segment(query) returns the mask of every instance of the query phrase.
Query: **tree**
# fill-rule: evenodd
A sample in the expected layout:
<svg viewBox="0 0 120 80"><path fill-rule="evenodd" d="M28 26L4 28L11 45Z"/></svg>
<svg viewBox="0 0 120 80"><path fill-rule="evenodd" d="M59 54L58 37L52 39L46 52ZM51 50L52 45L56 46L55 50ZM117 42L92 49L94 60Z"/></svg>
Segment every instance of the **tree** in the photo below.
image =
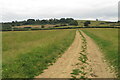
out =
<svg viewBox="0 0 120 80"><path fill-rule="evenodd" d="M65 18L61 18L60 21L60 23L64 23L62 24L66 23L66 19Z"/></svg>
<svg viewBox="0 0 120 80"><path fill-rule="evenodd" d="M40 24L40 20L38 18L35 22L35 24Z"/></svg>
<svg viewBox="0 0 120 80"><path fill-rule="evenodd" d="M40 24L48 24L48 21L46 20L42 20L41 19Z"/></svg>
<svg viewBox="0 0 120 80"><path fill-rule="evenodd" d="M43 26L42 24L41 28L45 28L44 24Z"/></svg>
<svg viewBox="0 0 120 80"><path fill-rule="evenodd" d="M48 23L49 21L49 24L54 24L54 19L49 19Z"/></svg>
<svg viewBox="0 0 120 80"><path fill-rule="evenodd" d="M35 20L33 19L28 19L27 22L27 24L34 24L35 22Z"/></svg>
<svg viewBox="0 0 120 80"><path fill-rule="evenodd" d="M14 26L15 26L15 22L13 20L11 25Z"/></svg>
<svg viewBox="0 0 120 80"><path fill-rule="evenodd" d="M85 23L84 21L84 26L89 26L90 23L91 25L91 22L90 21L86 21Z"/></svg>
<svg viewBox="0 0 120 80"><path fill-rule="evenodd" d="M78 22L74 20L70 22L69 25L73 25L78 26Z"/></svg>
<svg viewBox="0 0 120 80"><path fill-rule="evenodd" d="M75 20L72 18L67 18L66 20L67 22Z"/></svg>
<svg viewBox="0 0 120 80"><path fill-rule="evenodd" d="M72 18L67 18L66 21L68 24L72 21L74 21L74 19Z"/></svg>

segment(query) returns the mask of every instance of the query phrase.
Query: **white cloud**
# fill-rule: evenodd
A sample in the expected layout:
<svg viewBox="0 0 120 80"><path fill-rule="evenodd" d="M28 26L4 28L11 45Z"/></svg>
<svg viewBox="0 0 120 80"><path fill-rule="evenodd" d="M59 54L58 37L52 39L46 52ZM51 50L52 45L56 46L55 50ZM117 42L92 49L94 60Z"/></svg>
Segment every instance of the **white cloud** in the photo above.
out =
<svg viewBox="0 0 120 80"><path fill-rule="evenodd" d="M102 18L104 20L117 20L118 6L118 1L120 0L2 0L0 3L0 10L2 9L2 17L3 17L2 21L22 20L30 18L40 19L45 18L55 18L68 17L72 17L78 19L91 19Z"/></svg>

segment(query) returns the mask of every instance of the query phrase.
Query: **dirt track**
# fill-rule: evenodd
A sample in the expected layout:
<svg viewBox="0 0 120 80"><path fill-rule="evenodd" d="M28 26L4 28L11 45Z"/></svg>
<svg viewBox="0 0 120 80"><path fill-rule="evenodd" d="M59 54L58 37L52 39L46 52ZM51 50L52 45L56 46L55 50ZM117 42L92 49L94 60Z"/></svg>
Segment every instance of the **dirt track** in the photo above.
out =
<svg viewBox="0 0 120 80"><path fill-rule="evenodd" d="M89 64L90 64L93 71L92 75L87 76L89 77L96 78L114 78L115 77L113 73L112 74L107 64L105 63L107 62L104 62L103 52L102 54L99 48L93 40L88 36L84 33L82 31L83 36L86 38L87 44L87 51L88 55L86 56L88 56Z"/></svg>
<svg viewBox="0 0 120 80"><path fill-rule="evenodd" d="M44 70L44 73L40 74L41 75L34 77L37 78L71 78L71 74L69 73L72 73L72 70L75 69L75 65L78 63L79 63L78 57L79 59L80 54L79 54L81 50L81 46L82 42L81 37L78 31L76 31L76 35L74 41L70 47L68 49L62 56L62 57L57 60L56 63L52 64L54 65L48 67L48 69ZM88 59L90 66L89 68L92 68L92 75L91 73L87 76L90 78L114 78L114 77L113 73L110 73L110 70L105 68L109 67L106 65L107 64L103 62L102 54L99 49L97 45L96 45L92 39L82 32L83 35L86 39L87 43L87 47Z"/></svg>

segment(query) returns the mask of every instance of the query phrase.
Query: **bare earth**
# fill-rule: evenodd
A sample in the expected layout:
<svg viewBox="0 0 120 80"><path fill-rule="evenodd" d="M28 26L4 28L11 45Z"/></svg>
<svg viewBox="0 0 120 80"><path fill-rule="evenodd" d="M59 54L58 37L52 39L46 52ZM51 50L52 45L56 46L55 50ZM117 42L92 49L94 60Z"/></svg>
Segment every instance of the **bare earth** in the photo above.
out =
<svg viewBox="0 0 120 80"><path fill-rule="evenodd" d="M107 64L104 60L103 56L103 52L102 54L99 48L91 38L84 33L82 31L83 36L86 38L87 44L87 50L88 56L87 54L88 58L88 59L93 71L93 75L88 76L90 79L90 77L95 78L115 78L115 77L114 73L111 72Z"/></svg>
<svg viewBox="0 0 120 80"><path fill-rule="evenodd" d="M81 46L82 42L81 37L78 31L76 31L76 35L73 43L72 44L68 49L61 57L61 58L58 59L53 65L48 67L49 68L43 71L45 72L35 77L36 78L71 78L71 74L69 74L73 72L71 71L76 68L75 67L74 65L75 65L79 62L78 57L79 59L80 54L79 54L81 50ZM89 73L88 78L114 78L114 74L109 72L111 71L109 70L107 65L103 60L102 54L98 47L94 42L92 39L82 32L82 33L86 39L87 43L87 48L88 58L90 66L91 69L92 67L92 74L90 74Z"/></svg>

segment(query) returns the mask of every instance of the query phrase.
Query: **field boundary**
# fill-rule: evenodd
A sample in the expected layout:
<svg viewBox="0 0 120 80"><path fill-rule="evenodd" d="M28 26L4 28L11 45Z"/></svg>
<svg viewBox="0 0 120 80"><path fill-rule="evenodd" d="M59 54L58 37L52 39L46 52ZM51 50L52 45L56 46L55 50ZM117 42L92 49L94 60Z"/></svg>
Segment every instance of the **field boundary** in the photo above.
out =
<svg viewBox="0 0 120 80"><path fill-rule="evenodd" d="M96 27L92 26L94 27L71 27L59 28L34 28L28 29L20 28L14 29L4 30L0 30L1 31L30 31L33 30L31 31L38 30L54 30L67 29L76 29L89 28L114 28L112 29L117 28L119 29L120 27Z"/></svg>

